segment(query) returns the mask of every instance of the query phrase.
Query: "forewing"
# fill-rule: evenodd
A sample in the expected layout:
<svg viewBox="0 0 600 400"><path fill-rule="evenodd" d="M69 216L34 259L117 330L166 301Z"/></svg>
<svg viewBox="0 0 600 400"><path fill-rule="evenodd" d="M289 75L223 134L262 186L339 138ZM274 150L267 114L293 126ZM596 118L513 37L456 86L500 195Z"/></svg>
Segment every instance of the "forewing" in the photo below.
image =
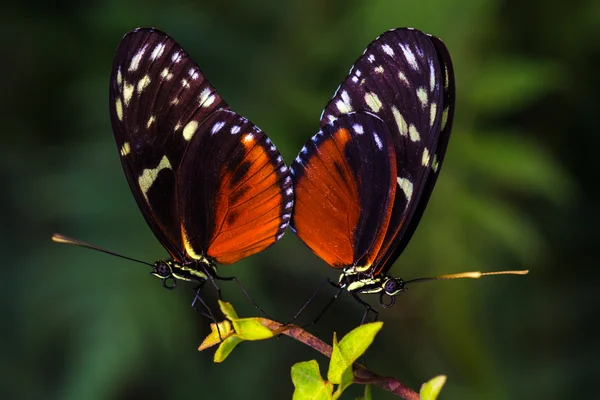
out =
<svg viewBox="0 0 600 400"><path fill-rule="evenodd" d="M292 227L301 240L332 267L368 266L372 264L381 247L390 217L392 202L395 192L395 153L390 135L383 121L374 115L362 112L342 116L332 123L324 126L303 148L291 167L296 199L292 221Z"/></svg>
<svg viewBox="0 0 600 400"><path fill-rule="evenodd" d="M392 245L380 263L382 270L387 271L404 250L408 244L417 227L424 212L440 172L450 137L453 121L455 105L455 82L452 62L448 50L442 41L436 37L430 36L431 40L436 48L443 73L443 101L440 130L439 139L431 160L431 170L423 187L421 196L413 215L403 233L397 237L397 244Z"/></svg>
<svg viewBox="0 0 600 400"><path fill-rule="evenodd" d="M276 148L266 135L249 121L233 112L224 110L214 113L195 129L199 134L194 132L180 169L178 180L178 194L183 206L181 228L185 249L190 257L197 258L199 254L205 254L222 264L229 264L263 250L281 238L290 220L294 200L292 184L288 169Z"/></svg>
<svg viewBox="0 0 600 400"><path fill-rule="evenodd" d="M439 161L447 145L449 130L442 126L452 114L453 98L453 83L446 88L445 82L451 80L451 62L446 50L444 56L439 55L444 45L438 39L413 29L406 28L388 31L372 42L351 69L349 74L326 107L321 118L321 126L354 111L369 111L381 118L391 134L395 149L397 174L396 179L397 188L392 213L383 244L372 272L376 275L387 269L399 254L394 251L402 244L405 248L423 212L436 179L428 183L435 155ZM438 145L441 130L447 132L443 146ZM421 198L424 191L429 191L422 202Z"/></svg>
<svg viewBox="0 0 600 400"><path fill-rule="evenodd" d="M197 65L174 39L155 29L138 29L124 36L116 52L110 82L109 106L113 131L128 182L139 207L153 232L174 258L181 259L182 253L176 185L176 172L180 166L183 155L189 144L191 127L200 125L213 111L228 107L205 78Z"/></svg>

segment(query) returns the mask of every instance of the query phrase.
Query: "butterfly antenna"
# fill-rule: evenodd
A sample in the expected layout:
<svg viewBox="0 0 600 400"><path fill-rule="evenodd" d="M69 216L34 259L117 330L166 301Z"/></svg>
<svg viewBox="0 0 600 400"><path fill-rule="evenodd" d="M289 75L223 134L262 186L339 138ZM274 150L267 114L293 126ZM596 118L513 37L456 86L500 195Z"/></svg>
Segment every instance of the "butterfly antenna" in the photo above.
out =
<svg viewBox="0 0 600 400"><path fill-rule="evenodd" d="M464 279L463 278L477 279L484 276L499 275L525 275L530 272L527 270L514 270L512 271L503 271L485 272L475 271L452 274L441 275L434 277L426 277L405 281L404 284L438 280Z"/></svg>
<svg viewBox="0 0 600 400"><path fill-rule="evenodd" d="M67 237L60 234L53 234L52 239L53 242L74 245L98 251L114 256L146 265L154 268L154 265L146 262L125 256L115 253L91 244L78 240Z"/></svg>

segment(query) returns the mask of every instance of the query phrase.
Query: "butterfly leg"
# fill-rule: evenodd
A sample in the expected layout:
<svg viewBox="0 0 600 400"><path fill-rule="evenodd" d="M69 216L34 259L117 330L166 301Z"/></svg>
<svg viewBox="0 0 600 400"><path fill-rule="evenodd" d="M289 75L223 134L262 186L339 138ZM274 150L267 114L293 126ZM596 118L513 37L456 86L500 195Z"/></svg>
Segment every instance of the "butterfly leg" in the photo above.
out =
<svg viewBox="0 0 600 400"><path fill-rule="evenodd" d="M308 300L296 314L290 323L296 320L306 307L313 301L316 296L320 291L325 284L328 283L337 289L338 289L336 293L333 297L325 306L320 312L315 319L311 322L301 326L304 328L316 324L326 312L329 308L334 302L341 294L344 290L336 283L327 278L317 289L313 294Z"/></svg>
<svg viewBox="0 0 600 400"><path fill-rule="evenodd" d="M242 284L236 277L223 277L216 275L215 278L219 280L228 281L234 281L247 298L252 304L255 308L257 310L266 318L268 319L272 319L253 299L249 294L245 287Z"/></svg>
<svg viewBox="0 0 600 400"><path fill-rule="evenodd" d="M371 312L374 314L374 318L373 322L377 321L379 313L376 309L375 309L369 304L361 298L360 298L358 294L354 293L352 293L352 295L365 309L363 316L361 319L360 325L364 324L368 316L369 312Z"/></svg>

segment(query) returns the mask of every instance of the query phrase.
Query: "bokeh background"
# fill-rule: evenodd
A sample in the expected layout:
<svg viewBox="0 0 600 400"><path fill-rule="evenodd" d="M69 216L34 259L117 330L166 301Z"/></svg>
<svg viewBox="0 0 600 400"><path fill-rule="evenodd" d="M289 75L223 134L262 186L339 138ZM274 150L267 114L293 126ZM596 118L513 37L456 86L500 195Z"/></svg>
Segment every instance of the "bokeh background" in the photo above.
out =
<svg viewBox="0 0 600 400"><path fill-rule="evenodd" d="M600 367L598 271L599 177L600 2L594 1L528 0L321 1L317 0L263 1L106 1L58 2L25 1L4 6L1 18L4 32L1 89L2 109L0 173L2 184L2 253L0 398L95 399L166 398L291 399L290 367L295 362L322 357L309 348L285 338L241 345L224 364L212 364L212 353L195 351L208 331L208 322L190 308L191 284L167 292L142 266L92 251L50 243L51 233L60 232L151 262L167 255L146 225L130 193L115 148L108 116L108 81L114 51L122 35L138 26L157 26L180 42L234 110L246 116L268 133L288 162L317 129L320 112L356 58L373 38L389 28L411 26L443 38L453 56L458 90L455 125L443 172L414 239L391 271L394 275L409 278L469 270L530 269L530 276L432 283L414 286L380 317L386 323L366 359L371 370L395 377L415 389L437 373L449 376L442 399L556 399L593 397ZM225 275L236 275L265 309L280 320L288 320L326 276L336 276L289 232L275 247L220 271ZM358 324L363 310L348 296L341 298L311 332L328 341L335 330L340 336ZM224 294L244 316L257 314L234 284L223 283ZM309 320L334 291L327 288L305 317ZM375 399L393 397L375 388Z"/></svg>

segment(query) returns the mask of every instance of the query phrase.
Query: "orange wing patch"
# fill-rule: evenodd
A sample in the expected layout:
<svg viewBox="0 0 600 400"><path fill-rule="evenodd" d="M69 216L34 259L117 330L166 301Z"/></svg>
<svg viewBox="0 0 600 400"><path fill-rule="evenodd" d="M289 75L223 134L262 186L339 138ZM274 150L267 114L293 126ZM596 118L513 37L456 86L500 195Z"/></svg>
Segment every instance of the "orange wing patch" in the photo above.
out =
<svg viewBox="0 0 600 400"><path fill-rule="evenodd" d="M230 264L250 255L263 250L277 240L276 236L283 222L282 214L286 206L285 201L291 201L292 188L288 188L290 199L286 198L285 191L282 187L281 182L283 172L287 173L287 169L279 155L275 161L270 151L270 146L264 135L250 132L240 136L244 154L242 161L233 170L225 163L222 169L215 202L214 231L209 243L207 254L222 264ZM293 204L289 204L289 213Z"/></svg>
<svg viewBox="0 0 600 400"><path fill-rule="evenodd" d="M321 258L334 268L341 268L354 264L354 232L361 212L356 179L344 155L344 150L347 144L352 138L347 128L340 128L321 143L313 155L304 166L303 175L299 177L295 185L296 201L294 209L294 223L298 236Z"/></svg>

